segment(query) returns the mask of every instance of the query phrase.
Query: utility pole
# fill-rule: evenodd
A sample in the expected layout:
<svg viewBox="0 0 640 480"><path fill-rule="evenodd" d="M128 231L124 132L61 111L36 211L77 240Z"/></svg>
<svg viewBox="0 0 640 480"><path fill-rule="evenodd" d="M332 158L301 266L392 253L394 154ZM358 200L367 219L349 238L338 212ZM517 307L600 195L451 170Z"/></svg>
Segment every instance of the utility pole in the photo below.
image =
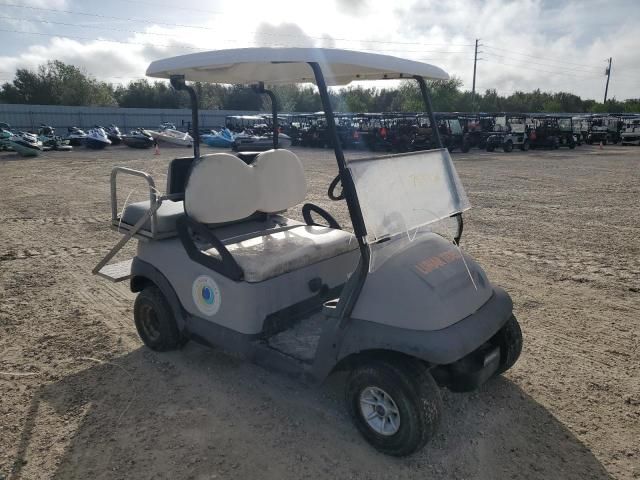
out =
<svg viewBox="0 0 640 480"><path fill-rule="evenodd" d="M476 74L477 59L478 51L478 47L479 39L476 39L475 42L474 64L473 69L473 73L472 94L472 110L475 110L475 96ZM606 93L605 96L606 98Z"/></svg>
<svg viewBox="0 0 640 480"><path fill-rule="evenodd" d="M606 104L607 99L608 89L611 72L612 57L610 57L608 61L608 66L606 70L607 79L606 84L604 98L604 102L602 102Z"/></svg>

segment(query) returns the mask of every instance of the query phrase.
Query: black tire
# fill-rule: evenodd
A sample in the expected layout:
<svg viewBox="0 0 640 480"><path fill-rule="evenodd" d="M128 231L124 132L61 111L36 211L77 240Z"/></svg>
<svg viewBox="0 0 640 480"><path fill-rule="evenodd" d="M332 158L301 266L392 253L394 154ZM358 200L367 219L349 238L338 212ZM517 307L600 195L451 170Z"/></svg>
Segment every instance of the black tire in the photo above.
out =
<svg viewBox="0 0 640 480"><path fill-rule="evenodd" d="M187 340L180 332L170 307L164 296L159 289L154 285L145 288L140 292L136 298L134 305L134 319L137 330L140 337L146 346L156 351L165 351L176 350L185 344Z"/></svg>
<svg viewBox="0 0 640 480"><path fill-rule="evenodd" d="M467 153L469 152L471 147L470 144L465 142L465 144L464 142L461 148L461 150L463 153Z"/></svg>
<svg viewBox="0 0 640 480"><path fill-rule="evenodd" d="M370 361L354 369L348 379L345 393L347 408L357 428L366 440L375 448L383 453L394 456L404 456L412 454L423 447L434 435L439 424L442 408L442 402L439 389L435 381L425 366L415 360L390 361L381 359ZM374 430L364 417L361 406L361 397L371 387L384 391L394 401L398 411L399 427L395 433L385 435Z"/></svg>
<svg viewBox="0 0 640 480"><path fill-rule="evenodd" d="M495 149L496 148L492 145L487 144L486 149L487 152L493 152Z"/></svg>
<svg viewBox="0 0 640 480"><path fill-rule="evenodd" d="M520 147L521 150L524 151L528 151L530 148L530 141L527 139L525 139L523 143Z"/></svg>
<svg viewBox="0 0 640 480"><path fill-rule="evenodd" d="M517 361L521 354L523 342L523 338L521 328L514 314L494 337L495 342L500 348L500 366L494 375L499 375L510 369Z"/></svg>
<svg viewBox="0 0 640 480"><path fill-rule="evenodd" d="M506 141L503 146L503 151L506 153L512 152L513 150L513 144L511 140Z"/></svg>

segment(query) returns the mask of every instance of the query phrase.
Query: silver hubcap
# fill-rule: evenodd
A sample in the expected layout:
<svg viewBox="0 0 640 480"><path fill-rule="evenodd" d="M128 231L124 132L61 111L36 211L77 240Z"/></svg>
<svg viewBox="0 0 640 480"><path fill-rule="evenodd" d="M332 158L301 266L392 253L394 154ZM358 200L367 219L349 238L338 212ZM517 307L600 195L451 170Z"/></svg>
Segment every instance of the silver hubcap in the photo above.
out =
<svg viewBox="0 0 640 480"><path fill-rule="evenodd" d="M399 430L400 424L400 415L396 404L392 398L383 390L377 387L367 387L360 393L360 404L361 414L369 426L376 432L382 435L389 436L394 434Z"/></svg>

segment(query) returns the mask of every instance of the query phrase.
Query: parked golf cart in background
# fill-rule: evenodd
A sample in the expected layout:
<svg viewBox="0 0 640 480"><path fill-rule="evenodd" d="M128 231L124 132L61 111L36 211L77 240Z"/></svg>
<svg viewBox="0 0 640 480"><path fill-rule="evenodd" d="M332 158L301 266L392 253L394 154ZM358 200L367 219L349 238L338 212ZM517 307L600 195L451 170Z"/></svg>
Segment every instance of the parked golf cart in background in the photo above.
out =
<svg viewBox="0 0 640 480"><path fill-rule="evenodd" d="M573 116L572 119L574 137L575 137L577 145L579 146L586 141L586 136L588 132L588 121L585 115L580 115L578 116Z"/></svg>
<svg viewBox="0 0 640 480"><path fill-rule="evenodd" d="M607 145L609 138L609 117L606 115L600 115L594 114L587 118L587 122L588 128L586 136L586 144L600 144Z"/></svg>
<svg viewBox="0 0 640 480"><path fill-rule="evenodd" d="M440 112L435 114L439 132L444 145L451 152L458 150L462 150L464 136L460 122L458 113L452 113Z"/></svg>
<svg viewBox="0 0 640 480"><path fill-rule="evenodd" d="M609 115L608 122L608 139L609 143L616 144L621 142L622 138L621 134L625 124L625 118L629 115L617 113Z"/></svg>
<svg viewBox="0 0 640 480"><path fill-rule="evenodd" d="M478 114L470 113L462 113L459 117L463 132L463 142L462 151L466 153L472 148L486 149L486 141L488 137L493 131L495 120L491 114L482 113Z"/></svg>
<svg viewBox="0 0 640 480"><path fill-rule="evenodd" d="M561 114L555 116L558 126L558 134L559 146L569 147L567 148L574 149L578 143L576 138L575 131L573 123L573 119L571 115L559 115Z"/></svg>
<svg viewBox="0 0 640 480"><path fill-rule="evenodd" d="M558 149L560 145L559 136L560 138L560 128L558 124L558 120L555 116L546 114L532 114L530 118L532 122L532 127L529 131L529 138L530 148Z"/></svg>
<svg viewBox="0 0 640 480"><path fill-rule="evenodd" d="M495 114L495 123L493 127L493 132L487 137L486 144L486 151L491 152L500 147L505 152L511 152L516 147L523 151L527 151L530 148L528 116L524 114L513 113Z"/></svg>
<svg viewBox="0 0 640 480"><path fill-rule="evenodd" d="M257 135L260 135L266 132L270 132L270 129L263 116L259 115L236 115L234 116L229 116L225 117L225 125L231 132L240 133L244 131L247 131Z"/></svg>
<svg viewBox="0 0 640 480"><path fill-rule="evenodd" d="M621 133L621 141L622 145L640 145L640 116L627 116L624 120L624 125L623 129Z"/></svg>
<svg viewBox="0 0 640 480"><path fill-rule="evenodd" d="M111 173L112 226L124 236L92 272L114 281L130 280L131 291L138 293L133 309L136 328L145 345L156 351L179 350L190 338L273 369L319 381L336 371L348 371L345 386L346 405L360 433L377 449L389 455L407 455L419 449L434 435L443 409L439 387L460 391L472 390L512 367L521 353L522 335L507 292L491 284L482 268L459 248L463 227L462 215L470 206L450 156L434 128L436 150L346 160L339 139L327 85L346 85L352 81L410 78L417 80L431 125L436 125L426 79L448 79L447 73L431 65L384 55L321 48L250 48L196 53L153 62L146 72L150 77L170 79L173 88L189 93L195 132L198 128L197 92L186 81L245 84L258 83L257 93L272 94L263 84L295 84L316 81L337 164L337 175L328 188L329 199L345 202L351 223L347 232L326 210L307 202L302 208L304 223L285 217L283 212L303 202L308 189L302 161L290 150L277 149L251 154L215 153L201 156L196 136L193 157L175 159L169 164L166 194L160 194L150 174L117 166ZM123 174L139 176L149 183L149 201L119 207L117 177ZM131 237L139 240L135 258L114 264L107 264ZM450 236L440 231L438 226L450 228Z"/></svg>
<svg viewBox="0 0 640 480"><path fill-rule="evenodd" d="M303 132L309 128L311 122L310 120L311 114L294 114L290 115L288 124L285 127L285 133L290 137L292 142L292 146L296 146L301 145L302 137Z"/></svg>
<svg viewBox="0 0 640 480"><path fill-rule="evenodd" d="M362 140L360 132L360 126L358 122L354 117L354 114L340 114L336 113L335 116L337 132L343 149L354 149L362 147Z"/></svg>

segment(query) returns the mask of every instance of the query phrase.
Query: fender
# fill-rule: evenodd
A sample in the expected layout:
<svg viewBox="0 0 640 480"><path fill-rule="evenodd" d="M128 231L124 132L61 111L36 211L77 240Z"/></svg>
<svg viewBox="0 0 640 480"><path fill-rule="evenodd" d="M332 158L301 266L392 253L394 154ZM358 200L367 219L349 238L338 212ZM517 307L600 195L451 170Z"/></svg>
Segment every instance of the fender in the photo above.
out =
<svg viewBox="0 0 640 480"><path fill-rule="evenodd" d="M139 292L150 283L156 285L160 290L169 304L180 331L184 331L186 326L185 316L181 305L178 298L170 284L163 274L153 266L135 256L131 266L131 273L130 288L133 293Z"/></svg>
<svg viewBox="0 0 640 480"><path fill-rule="evenodd" d="M512 315L512 300L504 290L496 287L490 299L474 313L448 327L433 331L409 330L353 318L349 319L338 341L335 337L329 341L320 343L316 357L319 361L314 364L314 376L320 379L325 377L347 357L373 350L381 350L400 353L423 360L432 366L451 364L472 352L496 334ZM335 353L337 349L337 356L330 360L331 353Z"/></svg>

